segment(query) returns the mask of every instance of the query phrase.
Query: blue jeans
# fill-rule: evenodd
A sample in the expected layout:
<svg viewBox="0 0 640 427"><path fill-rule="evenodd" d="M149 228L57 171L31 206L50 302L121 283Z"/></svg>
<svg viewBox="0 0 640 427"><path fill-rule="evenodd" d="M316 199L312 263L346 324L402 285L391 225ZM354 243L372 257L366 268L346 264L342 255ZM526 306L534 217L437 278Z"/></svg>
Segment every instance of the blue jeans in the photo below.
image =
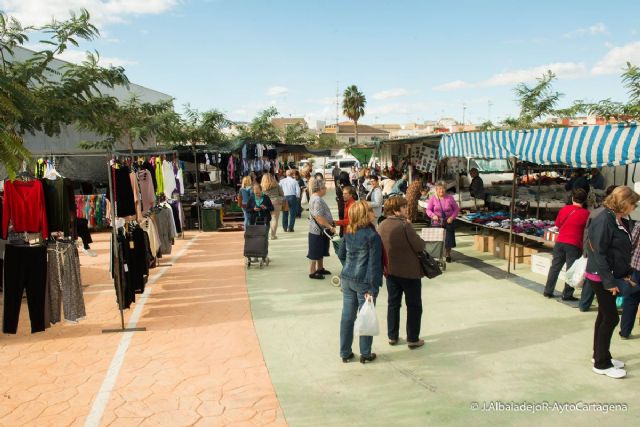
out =
<svg viewBox="0 0 640 427"><path fill-rule="evenodd" d="M290 230L294 229L294 227L298 210L298 198L295 196L285 196L289 207L289 211L283 212L283 228L286 230Z"/></svg>
<svg viewBox="0 0 640 427"><path fill-rule="evenodd" d="M634 326L640 302L640 292L636 292L630 293L624 296L623 308L621 317L620 328L620 335L626 337L630 336ZM637 282L640 280L640 273L634 271L632 275L632 279Z"/></svg>
<svg viewBox="0 0 640 427"><path fill-rule="evenodd" d="M243 207L244 224L243 222L245 230L250 224L251 215L250 211L244 208Z"/></svg>
<svg viewBox="0 0 640 427"><path fill-rule="evenodd" d="M357 292L349 287L343 285L342 289L343 295L343 308L340 326L340 357L344 358L349 357L352 352L352 348L354 331L354 324L358 310L361 308L365 301L364 294ZM373 336L360 336L359 340L360 354L368 358L371 354Z"/></svg>

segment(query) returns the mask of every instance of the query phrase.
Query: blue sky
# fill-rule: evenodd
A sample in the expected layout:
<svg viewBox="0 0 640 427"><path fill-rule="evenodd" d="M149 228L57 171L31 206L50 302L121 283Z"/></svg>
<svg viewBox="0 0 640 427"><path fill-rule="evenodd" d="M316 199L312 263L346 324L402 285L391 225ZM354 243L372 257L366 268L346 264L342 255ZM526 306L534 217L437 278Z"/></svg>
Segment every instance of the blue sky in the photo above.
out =
<svg viewBox="0 0 640 427"><path fill-rule="evenodd" d="M335 96L337 83L342 91L348 84L356 84L369 100L363 122L403 123L436 119L445 116L462 120L463 103L466 107L466 122L482 122L489 116L489 101L493 122L518 113L512 88L520 81L529 82L549 67L559 75L555 88L565 94L562 104L569 104L572 100L627 99L618 72L626 60L640 64L640 1L601 1L460 1L215 0L0 0L0 8L26 22L41 22L66 16L68 9L89 8L102 32L102 39L80 46L86 50L98 49L106 63L123 64L131 81L175 96L177 108L188 102L199 110L220 109L236 120L249 120L257 111L274 104L283 116L305 116L313 123L317 120L335 121ZM79 56L80 52L68 52L68 60Z"/></svg>

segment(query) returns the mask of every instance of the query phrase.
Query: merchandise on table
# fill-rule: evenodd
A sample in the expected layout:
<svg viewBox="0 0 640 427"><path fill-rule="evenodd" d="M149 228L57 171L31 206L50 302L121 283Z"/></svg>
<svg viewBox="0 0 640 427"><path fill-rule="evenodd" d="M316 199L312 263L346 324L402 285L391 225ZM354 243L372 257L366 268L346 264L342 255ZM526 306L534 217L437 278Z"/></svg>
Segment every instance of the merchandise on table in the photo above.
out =
<svg viewBox="0 0 640 427"><path fill-rule="evenodd" d="M466 220L476 224L492 228L510 229L511 222L509 213L504 211L494 212L471 213L461 216ZM546 230L554 226L554 221L545 221L532 218L525 219L519 218L514 218L513 231L518 234L524 234L539 237L543 237Z"/></svg>

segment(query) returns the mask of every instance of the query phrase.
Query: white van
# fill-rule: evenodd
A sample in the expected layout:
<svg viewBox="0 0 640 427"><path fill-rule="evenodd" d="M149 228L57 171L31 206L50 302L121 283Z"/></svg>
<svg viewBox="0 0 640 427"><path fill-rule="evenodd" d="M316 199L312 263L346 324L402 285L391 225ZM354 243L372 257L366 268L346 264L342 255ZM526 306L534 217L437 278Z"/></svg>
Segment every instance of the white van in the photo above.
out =
<svg viewBox="0 0 640 427"><path fill-rule="evenodd" d="M337 163L339 168L343 171L347 172L351 172L352 167L360 168L360 162L354 157L346 157L342 158L332 158L328 159L323 168L316 168L313 173L324 173L325 179L332 178L332 172Z"/></svg>

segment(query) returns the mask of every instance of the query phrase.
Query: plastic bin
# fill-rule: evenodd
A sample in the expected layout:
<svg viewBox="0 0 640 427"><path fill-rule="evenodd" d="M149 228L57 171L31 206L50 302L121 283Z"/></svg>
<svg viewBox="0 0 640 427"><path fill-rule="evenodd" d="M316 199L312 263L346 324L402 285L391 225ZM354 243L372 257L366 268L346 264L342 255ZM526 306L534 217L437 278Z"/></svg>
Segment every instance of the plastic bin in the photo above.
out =
<svg viewBox="0 0 640 427"><path fill-rule="evenodd" d="M213 208L201 208L201 217L202 225L201 229L206 232L217 231L221 226L221 210Z"/></svg>

